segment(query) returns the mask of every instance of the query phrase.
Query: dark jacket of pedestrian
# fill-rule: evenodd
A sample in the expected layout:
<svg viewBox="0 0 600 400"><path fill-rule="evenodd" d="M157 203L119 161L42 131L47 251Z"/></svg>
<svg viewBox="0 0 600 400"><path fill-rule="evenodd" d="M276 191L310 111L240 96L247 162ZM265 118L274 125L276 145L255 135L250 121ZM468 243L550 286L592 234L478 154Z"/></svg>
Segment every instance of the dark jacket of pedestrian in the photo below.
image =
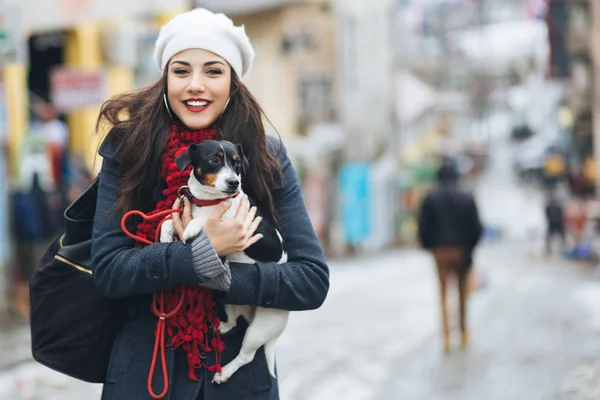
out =
<svg viewBox="0 0 600 400"><path fill-rule="evenodd" d="M428 193L422 203L419 218L419 231L418 235L420 243L424 249L432 249L438 247L460 247L470 254L477 245L482 235L483 230L475 200L472 194L463 189L459 184L459 175L455 166L450 163L441 167L438 173L438 186Z"/></svg>
<svg viewBox="0 0 600 400"><path fill-rule="evenodd" d="M548 231L553 232L563 232L565 229L564 215L564 211L562 206L556 199L551 199L546 206L545 211Z"/></svg>

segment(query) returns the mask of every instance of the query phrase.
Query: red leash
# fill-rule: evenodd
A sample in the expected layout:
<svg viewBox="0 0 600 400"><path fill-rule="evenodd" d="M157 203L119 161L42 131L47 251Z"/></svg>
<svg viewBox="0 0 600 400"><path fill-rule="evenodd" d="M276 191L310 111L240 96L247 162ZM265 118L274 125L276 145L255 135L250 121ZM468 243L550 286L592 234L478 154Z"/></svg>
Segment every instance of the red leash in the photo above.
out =
<svg viewBox="0 0 600 400"><path fill-rule="evenodd" d="M168 374L166 362L165 339L165 335L166 319L171 317L177 313L183 304L185 296L185 290L182 290L180 298L177 304L173 310L167 313L165 310L165 293L162 291L158 293L153 293L152 305L151 307L152 311L158 318L153 355L148 378L148 392L153 399L162 399L167 393L169 388L168 381ZM161 227L163 223L171 218L171 214L175 212L180 213L184 211L180 209L169 209L149 216L146 214L136 210L129 211L121 218L121 227L124 233L129 237L137 241L148 245L152 244L152 242L133 234L126 229L126 222L129 217L136 214L146 220L153 220L163 218L156 229L155 238L155 242L159 242ZM160 394L156 394L153 389L152 382L156 366L159 348L161 356L161 364L163 375L163 390Z"/></svg>
<svg viewBox="0 0 600 400"><path fill-rule="evenodd" d="M197 285L188 285L153 295L152 311L158 318L157 329L154 336L159 336L155 350L155 355L152 367L156 365L161 342L165 342L170 337L171 341L165 344L174 348L182 347L187 357L188 375L191 380L198 380L195 375L195 370L204 367L208 371L220 372L221 353L225 349L218 330L219 321L212 291ZM182 194L177 191L189 181L189 170L181 172L174 160L186 150L189 145L216 138L216 129L212 128L195 131L187 130L176 124L172 124L168 139L161 156L161 174L167 186L162 192L163 200L156 202L156 209L146 216L138 212L129 213L125 219L132 215L141 216L145 220L137 226L136 236L126 231L124 222L122 226L125 233L139 245L148 244L154 239L158 243L160 237L156 235L159 219L148 220L144 218L161 218L157 216L180 211L171 209L173 202ZM165 388L161 396L154 394L150 387L148 391L154 399L160 398L166 391L167 382L164 352L161 352L163 360L163 368ZM215 351L216 364L207 366L203 354ZM212 324L213 336L208 335ZM158 210L165 211L165 214L158 214ZM155 369L151 369L151 377Z"/></svg>
<svg viewBox="0 0 600 400"><path fill-rule="evenodd" d="M155 238L155 242L158 242L160 239L160 228L164 222L171 218L171 214L176 213L183 213L183 209L169 209L150 215L148 215L142 212L137 210L133 210L128 212L122 217L121 222L121 228L126 235L131 238L139 242L149 245L154 243L150 241L135 235L128 231L126 227L126 221L130 216L135 215L139 216L145 220L154 220L163 217L163 219L160 223L156 231Z"/></svg>

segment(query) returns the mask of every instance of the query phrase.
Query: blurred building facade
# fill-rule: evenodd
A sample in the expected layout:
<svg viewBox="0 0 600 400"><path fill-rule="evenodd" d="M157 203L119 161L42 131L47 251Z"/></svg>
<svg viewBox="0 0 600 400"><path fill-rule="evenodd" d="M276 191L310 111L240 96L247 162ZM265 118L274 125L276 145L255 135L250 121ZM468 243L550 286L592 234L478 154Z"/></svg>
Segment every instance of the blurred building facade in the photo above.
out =
<svg viewBox="0 0 600 400"><path fill-rule="evenodd" d="M590 4L590 35L588 40L590 41L591 69L592 81L591 88L592 94L591 96L593 105L592 110L592 121L594 142L594 146L596 169L596 188L600 188L600 174L598 170L600 167L600 3L596 1L591 1Z"/></svg>
<svg viewBox="0 0 600 400"><path fill-rule="evenodd" d="M600 186L600 118L600 43L598 36L600 32L600 4L592 0L549 0L546 18L550 48L549 69L550 78L563 82L565 89L565 104L572 115L570 127L573 157L571 164L573 179L579 184L574 187L584 187L576 194L593 195Z"/></svg>
<svg viewBox="0 0 600 400"><path fill-rule="evenodd" d="M335 23L328 0L275 0L250 1L228 0L197 0L195 4L217 12L224 12L233 19L236 24L243 25L255 48L257 55L253 69L244 80L257 98L275 127L284 138L307 136L312 126L337 121L338 108L337 69Z"/></svg>
<svg viewBox="0 0 600 400"><path fill-rule="evenodd" d="M550 2L549 14L559 27L563 17L563 8L566 3L567 26L564 33L565 43L568 59L564 68L568 72L567 96L573 117L572 140L574 152L576 156L575 173L580 173L582 177L591 187L595 186L597 174L594 153L594 133L595 127L593 123L593 82L594 70L591 56L593 39L591 32L592 17L590 13L590 7L593 2L586 0L578 0L565 3ZM561 48L557 45L552 47Z"/></svg>
<svg viewBox="0 0 600 400"><path fill-rule="evenodd" d="M352 237L356 250L377 250L393 244L395 240L396 216L399 202L396 188L398 167L397 160L399 155L397 146L400 133L396 119L396 98L397 94L395 62L397 38L394 29L397 22L399 2L388 0L374 2L362 0L336 0L335 6L340 42L339 60L342 96L340 119L346 139L344 171L356 171L341 175L348 178L340 183L346 188L342 208L354 208L354 212L347 212L342 225L346 236ZM353 199L349 193L361 193L361 182L355 182L356 188L351 189L352 175L360 171L367 176L367 195ZM365 220L360 215L369 215Z"/></svg>

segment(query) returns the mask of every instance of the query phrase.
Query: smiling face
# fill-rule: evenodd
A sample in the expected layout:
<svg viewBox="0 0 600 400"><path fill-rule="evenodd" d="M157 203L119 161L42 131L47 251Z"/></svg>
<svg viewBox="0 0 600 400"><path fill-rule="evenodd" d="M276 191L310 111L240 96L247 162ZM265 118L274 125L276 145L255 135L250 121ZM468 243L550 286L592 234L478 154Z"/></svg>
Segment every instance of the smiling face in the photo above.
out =
<svg viewBox="0 0 600 400"><path fill-rule="evenodd" d="M214 123L224 110L230 95L231 77L231 67L224 59L208 51L200 49L190 49L181 52L172 57L168 64L167 81L167 96L170 108L174 112L184 125L193 130L208 128Z"/></svg>

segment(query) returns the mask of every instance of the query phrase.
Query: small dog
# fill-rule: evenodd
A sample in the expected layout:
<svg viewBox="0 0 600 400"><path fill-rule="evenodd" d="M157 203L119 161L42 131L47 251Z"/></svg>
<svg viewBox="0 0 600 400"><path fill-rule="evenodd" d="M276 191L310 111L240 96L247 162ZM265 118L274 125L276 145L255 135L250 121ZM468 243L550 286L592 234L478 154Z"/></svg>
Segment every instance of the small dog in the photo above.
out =
<svg viewBox="0 0 600 400"><path fill-rule="evenodd" d="M193 207L192 214L193 218L186 228L181 239L185 242L201 233L206 220L216 205L223 201L231 201L232 205L223 218L234 218L243 194L241 187L241 176L248 164L241 147L227 141L205 140L198 144L191 144L186 151L174 161L182 172L191 164L193 169L188 182L188 190L192 197ZM289 311L276 309L226 304L224 308L228 321L220 323L219 331L223 335L236 326L237 317L243 316L249 325L246 331L240 351L236 358L222 368L222 372L214 375L213 382L218 384L226 382L238 369L252 361L257 350L263 345L270 374L275 378L275 358L274 347L275 343L287 325ZM256 232L263 234L263 238L246 250L227 256L228 261L253 264L257 261L282 263L287 262L287 254L282 237L273 226L263 219ZM170 242L174 240L174 230L172 221L166 220L161 229L161 242Z"/></svg>

